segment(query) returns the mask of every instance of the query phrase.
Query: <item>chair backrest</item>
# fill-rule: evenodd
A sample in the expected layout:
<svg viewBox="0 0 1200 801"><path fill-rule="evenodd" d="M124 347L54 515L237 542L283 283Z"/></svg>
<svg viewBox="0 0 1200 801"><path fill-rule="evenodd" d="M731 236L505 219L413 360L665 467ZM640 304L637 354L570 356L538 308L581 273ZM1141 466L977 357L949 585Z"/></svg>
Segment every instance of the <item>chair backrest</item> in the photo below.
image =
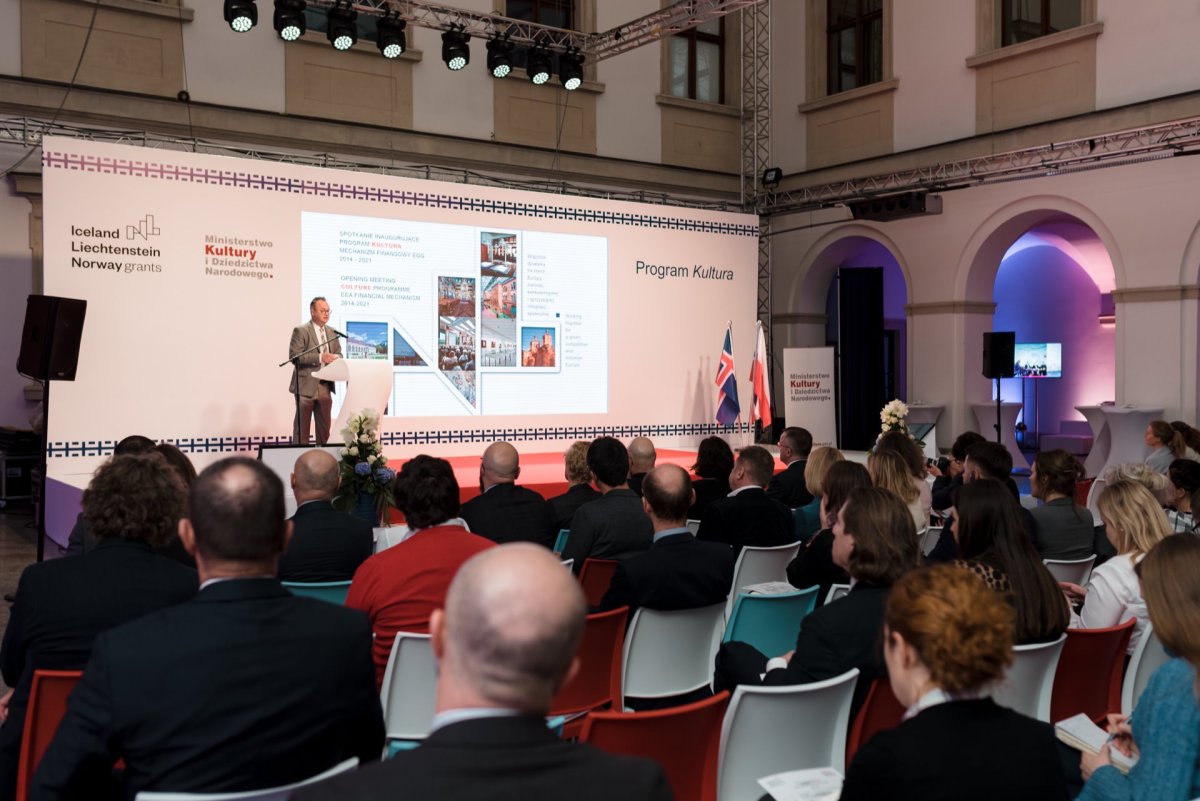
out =
<svg viewBox="0 0 1200 801"><path fill-rule="evenodd" d="M824 603L827 605L849 594L850 588L850 584L832 584L828 592Z"/></svg>
<svg viewBox="0 0 1200 801"><path fill-rule="evenodd" d="M1101 492L1106 487L1106 482L1103 478L1097 477L1091 484L1089 488L1086 501L1086 505L1092 516L1094 525L1102 525L1102 520L1098 508L1098 498Z"/></svg>
<svg viewBox="0 0 1200 801"><path fill-rule="evenodd" d="M734 640L748 643L766 655L778 655L793 649L804 618L813 611L819 587L815 585L795 592L777 595L764 595L740 594L726 625L723 642Z"/></svg>
<svg viewBox="0 0 1200 801"><path fill-rule="evenodd" d="M1074 501L1076 505L1087 507L1091 488L1097 477L1091 477L1076 482L1074 493Z"/></svg>
<svg viewBox="0 0 1200 801"><path fill-rule="evenodd" d="M686 525L689 531L694 535L698 533L701 521L697 519L689 519L686 521Z"/></svg>
<svg viewBox="0 0 1200 801"><path fill-rule="evenodd" d="M569 529L559 529L552 551L556 554L561 554L565 548L568 539Z"/></svg>
<svg viewBox="0 0 1200 801"><path fill-rule="evenodd" d="M428 735L434 713L434 701L437 685L437 672L429 635L404 632L397 632L382 683L381 700L387 737L398 739L421 739Z"/></svg>
<svg viewBox="0 0 1200 801"><path fill-rule="evenodd" d="M569 558L571 559L562 560L562 565L569 570L573 570L574 558Z"/></svg>
<svg viewBox="0 0 1200 801"><path fill-rule="evenodd" d="M374 527L375 542L374 553L379 553L406 540L412 533L408 526L403 524Z"/></svg>
<svg viewBox="0 0 1200 801"><path fill-rule="evenodd" d="M589 607L594 607L599 605L610 585L616 569L619 564L618 560L601 559L588 557L584 559L579 575L579 580Z"/></svg>
<svg viewBox="0 0 1200 801"><path fill-rule="evenodd" d="M68 697L82 675L82 671L76 670L52 671L39 669L34 672L22 735L18 768L16 797L17 801L25 801L28 785L66 710Z"/></svg>
<svg viewBox="0 0 1200 801"><path fill-rule="evenodd" d="M352 757L321 773L299 782L277 787L241 792L201 793L144 791L135 795L135 801L286 801L294 790L307 785L312 784L355 769L359 763L359 757Z"/></svg>
<svg viewBox="0 0 1200 801"><path fill-rule="evenodd" d="M1095 554L1085 558L1076 560L1065 560L1043 559L1045 565L1057 582L1070 582L1081 586L1085 585L1090 577L1091 571L1096 558Z"/></svg>
<svg viewBox="0 0 1200 801"><path fill-rule="evenodd" d="M1060 721L1082 712L1093 721L1119 709L1126 651L1136 620L1131 618L1118 626L1098 629L1068 629L1067 638L1056 670L1052 693L1050 721Z"/></svg>
<svg viewBox="0 0 1200 801"><path fill-rule="evenodd" d="M781 582L786 581L786 567L796 556L801 545L797 542L785 545L768 547L748 546L743 547L735 564L733 579L725 613L727 618L731 614L734 602L741 589L746 586L770 581Z"/></svg>
<svg viewBox="0 0 1200 801"><path fill-rule="evenodd" d="M344 605L351 582L350 580L334 582L281 582L293 595L312 598L325 601L339 605Z"/></svg>
<svg viewBox="0 0 1200 801"><path fill-rule="evenodd" d="M1153 628L1153 624L1148 622L1134 651L1127 666L1121 692L1121 713L1128 715L1132 713L1152 674L1170 658Z"/></svg>
<svg viewBox="0 0 1200 801"><path fill-rule="evenodd" d="M936 546L942 534L942 527L930 525L925 528L918 536L919 547L921 551L922 555L928 555Z"/></svg>
<svg viewBox="0 0 1200 801"><path fill-rule="evenodd" d="M641 608L634 614L624 643L621 684L624 695L642 698L668 697L693 691L711 683L713 661L723 624L724 601L710 606L687 610L663 611Z"/></svg>
<svg viewBox="0 0 1200 801"><path fill-rule="evenodd" d="M580 669L572 680L561 687L551 702L548 716L572 714L601 707L611 702L619 705L622 697L620 680L623 648L629 607L621 607L610 611L588 615L577 656L580 661Z"/></svg>
<svg viewBox="0 0 1200 801"><path fill-rule="evenodd" d="M1066 633L1053 642L1014 646L1014 660L1005 677L993 687L990 694L997 704L1011 708L1020 713L1044 722L1050 722L1051 698L1055 672L1066 638Z"/></svg>
<svg viewBox="0 0 1200 801"><path fill-rule="evenodd" d="M717 801L754 801L764 794L756 779L778 772L808 768L829 767L844 773L845 751L850 706L859 671L855 668L834 678L814 683L786 686L739 686L732 697L722 725L718 764Z"/></svg>
<svg viewBox="0 0 1200 801"><path fill-rule="evenodd" d="M888 678L884 676L874 680L851 726L846 748L846 763L850 763L858 749L869 741L876 733L896 727L901 723L906 709L895 697Z"/></svg>
<svg viewBox="0 0 1200 801"><path fill-rule="evenodd" d="M723 717L729 700L729 692L723 691L705 700L668 709L634 713L594 712L584 722L580 740L610 753L638 756L653 759L661 766L670 784L675 798L680 800L711 801L715 787L717 758Z"/></svg>

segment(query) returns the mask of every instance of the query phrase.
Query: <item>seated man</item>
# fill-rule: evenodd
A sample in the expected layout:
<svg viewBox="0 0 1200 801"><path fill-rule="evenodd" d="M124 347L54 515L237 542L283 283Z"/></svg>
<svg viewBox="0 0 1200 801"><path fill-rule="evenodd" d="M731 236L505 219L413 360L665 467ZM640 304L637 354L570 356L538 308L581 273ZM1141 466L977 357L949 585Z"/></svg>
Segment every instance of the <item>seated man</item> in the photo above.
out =
<svg viewBox="0 0 1200 801"><path fill-rule="evenodd" d="M354 575L345 606L367 612L375 635L373 650L377 685L381 686L395 636L398 631L427 633L432 612L444 604L446 591L459 566L474 554L494 546L493 542L468 531L459 514L459 487L448 461L419 454L404 464L397 476L394 487L396 506L403 513L413 533L408 539L367 559Z"/></svg>
<svg viewBox="0 0 1200 801"><path fill-rule="evenodd" d="M643 510L641 499L628 485L629 459L625 446L614 437L600 437L588 447L587 460L589 469L602 497L582 506L576 511L562 559L574 559L573 569L578 574L586 558L621 559L648 549L652 542L653 530L650 520Z"/></svg>
<svg viewBox="0 0 1200 801"><path fill-rule="evenodd" d="M122 796L130 800L141 790L214 793L249 790L297 782L355 755L362 760L378 759L384 739L382 715L371 672L369 624L361 614L321 601L293 596L275 578L276 565L290 535L291 524L284 518L283 484L265 465L253 459L231 456L202 471L191 489L190 518L180 521L179 537L197 562L201 588L194 600L156 612L97 636L85 673L70 697L66 713L33 778L30 799L101 798L115 761L124 759Z"/></svg>
<svg viewBox="0 0 1200 801"><path fill-rule="evenodd" d="M564 455L564 477L568 483L568 491L548 500L554 519L554 532L569 529L576 510L585 503L598 499L601 495L590 485L591 473L587 466L587 451L590 443L579 440L570 446Z"/></svg>
<svg viewBox="0 0 1200 801"><path fill-rule="evenodd" d="M0 731L0 799L14 798L22 731L34 670L80 670L86 665L96 634L193 597L200 584L195 570L152 552L152 548L173 539L186 505L186 492L182 481L159 454L146 453L135 456L115 456L97 470L83 495L83 517L94 543L78 558L60 558L31 565L22 572L0 652L0 665L5 683L12 688L0 702L8 711Z"/></svg>
<svg viewBox="0 0 1200 801"><path fill-rule="evenodd" d="M806 506L813 500L808 490L804 475L807 461L812 449L812 434L805 429L798 427L788 427L783 431L778 442L780 459L786 466L785 470L768 478L768 483L765 484L767 496L781 502L790 509Z"/></svg>
<svg viewBox="0 0 1200 801"><path fill-rule="evenodd" d="M611 584L600 605L600 612L628 605L631 615L640 606L660 610L678 610L709 606L726 600L732 582L735 559L733 550L725 544L697 541L686 527L686 514L695 497L686 470L674 465L663 465L650 470L643 483L643 507L654 527L653 546L647 551L627 558L616 569Z"/></svg>
<svg viewBox="0 0 1200 801"><path fill-rule="evenodd" d="M628 448L630 463L629 487L638 494L642 495L642 484L646 474L656 466L656 452L652 441L646 437L638 437L632 440Z"/></svg>
<svg viewBox="0 0 1200 801"><path fill-rule="evenodd" d="M774 470L774 459L766 449L758 446L750 446L740 451L730 474L729 484L732 490L727 497L712 502L704 512L697 535L699 540L725 543L732 546L736 555L745 546L774 546L788 544L796 541L792 512L785 504L768 496L764 489Z"/></svg>
<svg viewBox="0 0 1200 801"><path fill-rule="evenodd" d="M969 483L980 478L989 478L1003 483L1012 495L1015 502L1019 502L1019 491L1011 476L1013 465L1012 456L1003 444L980 439L966 448L962 474L962 483ZM952 531L953 518L948 516L935 546L925 557L926 564L935 564L950 561L957 557L958 546ZM1032 540L1034 523L1029 511L1022 507L1020 513Z"/></svg>
<svg viewBox="0 0 1200 801"><path fill-rule="evenodd" d="M935 477L931 490L933 509L940 511L948 509L953 503L954 492L964 483L963 474L967 449L976 443L987 441L982 435L973 431L966 431L957 437L951 447L950 457L947 462L945 472L931 466L930 471Z"/></svg>
<svg viewBox="0 0 1200 801"><path fill-rule="evenodd" d="M97 545L97 540L90 530L84 514L80 512L68 537L68 545L63 555L68 556L80 555L89 551ZM113 450L113 457L147 453L155 449L154 441L142 435L130 435L116 443ZM170 537L174 539L174 531Z"/></svg>
<svg viewBox="0 0 1200 801"><path fill-rule="evenodd" d="M480 495L462 505L461 515L473 532L498 543L529 541L552 547L558 530L553 528L552 511L546 500L537 492L514 484L520 473L518 452L509 442L497 442L486 448L480 463Z"/></svg>
<svg viewBox="0 0 1200 801"><path fill-rule="evenodd" d="M387 761L298 790L292 796L293 801L415 799L534 799L567 798L577 801L667 801L672 795L660 768L649 760L605 754L586 745L562 740L546 726L545 715L557 690L580 666L575 656L584 626L584 599L578 584L548 551L529 544L510 544L472 557L459 571L447 593L444 610L434 611L429 627L439 672L432 732L418 749L401 752Z"/></svg>
<svg viewBox="0 0 1200 801"><path fill-rule="evenodd" d="M338 463L332 455L322 450L309 450L297 459L290 481L298 506L292 519L293 537L279 564L279 578L284 581L305 582L333 582L350 580L361 563L374 552L374 539L372 527L367 521L335 509L331 503L340 483Z"/></svg>

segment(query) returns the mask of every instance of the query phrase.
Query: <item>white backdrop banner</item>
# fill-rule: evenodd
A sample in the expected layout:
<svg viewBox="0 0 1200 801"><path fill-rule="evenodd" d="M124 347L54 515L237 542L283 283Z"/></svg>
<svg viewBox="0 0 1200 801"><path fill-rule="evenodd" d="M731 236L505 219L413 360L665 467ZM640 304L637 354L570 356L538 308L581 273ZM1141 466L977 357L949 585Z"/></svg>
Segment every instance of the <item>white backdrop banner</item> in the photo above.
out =
<svg viewBox="0 0 1200 801"><path fill-rule="evenodd" d="M814 447L826 446L837 447L834 384L834 349L830 347L788 348L783 350L783 359L785 380L785 416L788 426L802 426L812 434Z"/></svg>

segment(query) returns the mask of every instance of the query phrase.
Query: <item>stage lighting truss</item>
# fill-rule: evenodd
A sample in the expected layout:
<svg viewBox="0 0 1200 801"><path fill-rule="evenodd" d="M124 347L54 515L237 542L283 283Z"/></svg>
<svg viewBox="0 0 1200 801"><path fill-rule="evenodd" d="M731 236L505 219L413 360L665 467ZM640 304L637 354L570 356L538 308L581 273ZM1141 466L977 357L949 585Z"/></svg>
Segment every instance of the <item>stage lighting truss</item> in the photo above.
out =
<svg viewBox="0 0 1200 801"><path fill-rule="evenodd" d="M469 41L470 37L461 26L454 25L442 33L442 60L451 71L458 71L463 69L469 64L470 56Z"/></svg>
<svg viewBox="0 0 1200 801"><path fill-rule="evenodd" d="M552 60L550 52L543 46L537 45L528 51L526 71L530 81L534 84L539 86L548 82L551 76Z"/></svg>
<svg viewBox="0 0 1200 801"><path fill-rule="evenodd" d="M568 91L574 91L582 85L583 77L583 57L575 49L559 55L559 75L562 86Z"/></svg>
<svg viewBox="0 0 1200 801"><path fill-rule="evenodd" d="M327 37L332 46L339 51L349 50L357 41L357 12L352 6L349 0L340 0L327 10Z"/></svg>
<svg viewBox="0 0 1200 801"><path fill-rule="evenodd" d="M405 30L407 22L389 13L379 18L377 25L377 46L383 56L389 59L395 59L404 53L407 48Z"/></svg>
<svg viewBox="0 0 1200 801"><path fill-rule="evenodd" d="M510 40L505 36L497 36L487 42L487 69L493 78L505 78L512 72L512 58L513 46Z"/></svg>
<svg viewBox="0 0 1200 801"><path fill-rule="evenodd" d="M273 17L273 26L280 39L287 42L295 41L305 34L307 27L305 12L306 5L305 0L275 0L275 7Z"/></svg>
<svg viewBox="0 0 1200 801"><path fill-rule="evenodd" d="M224 18L232 30L239 33L247 32L253 28L257 22L257 9L254 0L224 0Z"/></svg>

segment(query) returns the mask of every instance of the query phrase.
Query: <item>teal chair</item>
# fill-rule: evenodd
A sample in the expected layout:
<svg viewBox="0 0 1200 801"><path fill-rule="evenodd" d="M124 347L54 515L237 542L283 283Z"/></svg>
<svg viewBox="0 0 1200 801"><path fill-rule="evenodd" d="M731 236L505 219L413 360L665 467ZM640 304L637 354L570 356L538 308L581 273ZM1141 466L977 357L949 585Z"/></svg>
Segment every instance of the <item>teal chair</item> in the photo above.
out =
<svg viewBox="0 0 1200 801"><path fill-rule="evenodd" d="M569 529L561 529L558 533L552 550L556 554L560 554L564 551L567 541L569 533Z"/></svg>
<svg viewBox="0 0 1200 801"><path fill-rule="evenodd" d="M819 587L813 586L796 592L776 595L739 594L725 631L723 642L738 641L749 643L768 656L777 656L794 649L803 618L813 611Z"/></svg>
<svg viewBox="0 0 1200 801"><path fill-rule="evenodd" d="M293 595L318 599L338 605L344 605L351 582L348 580L336 582L281 582Z"/></svg>

